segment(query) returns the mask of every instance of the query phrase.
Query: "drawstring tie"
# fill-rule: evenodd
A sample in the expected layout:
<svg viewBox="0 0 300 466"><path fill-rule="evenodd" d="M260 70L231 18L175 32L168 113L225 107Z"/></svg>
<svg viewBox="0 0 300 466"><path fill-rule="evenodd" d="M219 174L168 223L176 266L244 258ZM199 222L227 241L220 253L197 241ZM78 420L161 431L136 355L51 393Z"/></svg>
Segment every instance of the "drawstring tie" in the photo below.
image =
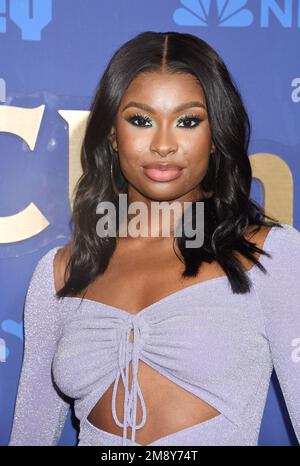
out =
<svg viewBox="0 0 300 466"><path fill-rule="evenodd" d="M123 445L127 445L127 426L129 425L132 429L131 439L132 445L135 441L135 437L136 429L140 429L145 425L146 419L146 408L144 399L137 379L141 333L141 327L138 322L137 315L133 315L133 317L129 316L127 324L123 330L119 346L119 353L118 357L119 365L119 371L114 384L112 402L112 411L114 419L117 425L123 428ZM116 398L117 388L120 376L122 376L122 378L125 390L123 423L121 423L116 414ZM140 424L136 425L137 403L137 397L140 398L142 409L142 419ZM128 387L129 381L129 373L130 351L132 347L132 382L130 392ZM129 341L129 337L133 329L133 342ZM125 375L123 368L125 364Z"/></svg>

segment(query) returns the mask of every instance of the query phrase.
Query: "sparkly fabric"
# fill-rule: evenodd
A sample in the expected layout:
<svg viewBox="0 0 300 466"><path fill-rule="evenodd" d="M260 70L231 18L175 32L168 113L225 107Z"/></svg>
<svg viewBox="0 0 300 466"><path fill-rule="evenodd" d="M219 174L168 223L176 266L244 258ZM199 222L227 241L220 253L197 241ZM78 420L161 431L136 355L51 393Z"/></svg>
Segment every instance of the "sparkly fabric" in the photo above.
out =
<svg viewBox="0 0 300 466"><path fill-rule="evenodd" d="M272 257L261 256L260 261L267 269L267 275L254 266L247 273L253 284L251 292L243 295L233 295L226 275L185 287L148 306L135 315L116 307L87 299L69 297L59 302L54 295L53 258L59 247L52 248L39 261L33 274L26 298L24 319L25 331L24 358L19 383L12 429L9 445L57 445L72 399L76 417L80 420L79 445L141 445L135 441L135 432L147 422L147 410L137 377L138 364L141 360L170 380L217 409L220 414L208 420L157 439L148 445L257 445L261 421L273 367L276 371L296 436L300 442L300 368L299 355L300 323L300 232L290 225L283 224L283 229L273 227L265 240L264 248ZM123 436L103 431L90 423L87 418L93 407L113 383L112 414L117 425L123 427ZM115 394L119 383L124 383L125 393L123 423L117 418ZM138 400L142 407L142 421L137 424L136 409ZM128 367L130 359L133 367L132 383L129 388ZM131 439L127 434L128 425L132 427Z"/></svg>

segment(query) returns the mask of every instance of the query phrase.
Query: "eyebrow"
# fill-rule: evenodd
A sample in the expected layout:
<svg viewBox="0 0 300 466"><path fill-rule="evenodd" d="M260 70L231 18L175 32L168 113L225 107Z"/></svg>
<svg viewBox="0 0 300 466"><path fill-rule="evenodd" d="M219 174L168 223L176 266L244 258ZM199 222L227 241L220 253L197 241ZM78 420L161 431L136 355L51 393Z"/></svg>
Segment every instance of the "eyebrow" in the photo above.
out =
<svg viewBox="0 0 300 466"><path fill-rule="evenodd" d="M154 109L150 106L146 104L133 101L131 101L123 108L122 112L124 112L127 108L132 107L140 108L141 109L154 114L156 113ZM198 107L202 108L206 110L206 108L204 104L199 101L192 101L180 105L174 108L173 112L179 112L179 111L193 107Z"/></svg>

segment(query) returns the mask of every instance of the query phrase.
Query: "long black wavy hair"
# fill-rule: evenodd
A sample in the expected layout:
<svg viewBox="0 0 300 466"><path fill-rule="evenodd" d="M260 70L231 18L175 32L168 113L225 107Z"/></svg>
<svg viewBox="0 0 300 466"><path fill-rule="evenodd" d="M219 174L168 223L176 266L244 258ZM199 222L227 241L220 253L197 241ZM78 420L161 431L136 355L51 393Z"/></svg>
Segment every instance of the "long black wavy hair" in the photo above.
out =
<svg viewBox="0 0 300 466"><path fill-rule="evenodd" d="M212 137L216 150L211 156L206 174L201 183L201 191L214 193L209 197L203 199L205 216L204 243L200 248L186 248L184 230L181 237L174 237L182 257L178 256L186 266L182 277L196 276L202 261L210 263L216 259L229 279L233 293L245 293L250 291L251 283L240 262L233 253L237 251L250 260L266 274L266 269L252 253L256 252L269 256L271 255L243 237L249 226L256 225L255 232L262 226L283 226L264 213L263 208L250 199L252 173L248 153L250 133L250 123L240 94L224 62L212 47L195 35L176 32L158 32L146 31L129 40L114 53L98 84L91 106L81 150L81 161L83 172L75 187L71 222L72 236L70 244L72 249L65 271L63 287L55 294L59 297L79 295L99 275L104 273L116 247L116 238L111 236L101 237L96 233L96 224L99 219L96 209L98 202L109 201L115 205L118 219L118 200L113 188L110 170L112 162L115 185L120 192L126 193L128 185L123 175L115 153L110 144L108 136L115 119L122 96L131 82L142 72L153 72L188 73L196 77L201 85L206 99L208 116Z"/></svg>

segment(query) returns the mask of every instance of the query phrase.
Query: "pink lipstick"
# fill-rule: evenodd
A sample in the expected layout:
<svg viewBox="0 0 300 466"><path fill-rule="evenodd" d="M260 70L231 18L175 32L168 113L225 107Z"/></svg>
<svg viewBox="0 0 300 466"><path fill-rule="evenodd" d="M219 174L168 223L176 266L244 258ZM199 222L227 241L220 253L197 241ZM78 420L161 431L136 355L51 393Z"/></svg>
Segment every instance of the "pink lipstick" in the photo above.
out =
<svg viewBox="0 0 300 466"><path fill-rule="evenodd" d="M147 177L154 181L163 182L167 182L175 179L179 177L182 171L182 167L174 164L165 164L153 163L144 166L144 171Z"/></svg>

